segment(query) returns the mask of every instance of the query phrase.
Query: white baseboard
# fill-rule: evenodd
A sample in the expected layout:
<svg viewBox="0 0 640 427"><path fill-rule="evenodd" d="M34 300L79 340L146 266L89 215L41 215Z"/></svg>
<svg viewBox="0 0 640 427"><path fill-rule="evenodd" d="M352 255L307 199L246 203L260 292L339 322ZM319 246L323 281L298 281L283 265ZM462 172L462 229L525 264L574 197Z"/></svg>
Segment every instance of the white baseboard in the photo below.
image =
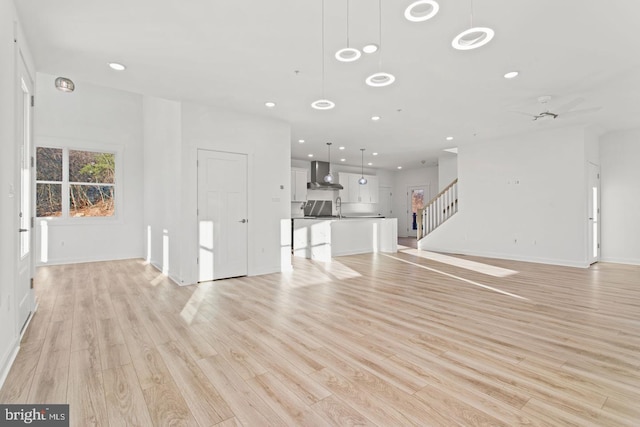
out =
<svg viewBox="0 0 640 427"><path fill-rule="evenodd" d="M137 256L124 256L120 257L106 258L98 257L94 257L75 259L62 259L52 260L45 263L39 262L36 263L36 267L46 266L51 265L59 265L78 264L96 262L101 262L116 261L134 259L144 259L143 257Z"/></svg>
<svg viewBox="0 0 640 427"><path fill-rule="evenodd" d="M554 259L548 258L535 257L519 256L511 254L487 252L480 252L460 250L452 251L449 249L440 249L436 247L430 247L423 250L429 250L429 251L445 253L452 255L458 254L463 255L499 259L535 263L541 264L554 265L578 268L588 268L589 264L586 262L579 262L571 260Z"/></svg>
<svg viewBox="0 0 640 427"><path fill-rule="evenodd" d="M601 262L605 262L612 263L630 265L640 265L640 259L617 258L615 258L617 257L604 257L600 259Z"/></svg>
<svg viewBox="0 0 640 427"><path fill-rule="evenodd" d="M19 345L20 339L19 335L14 341L11 347L13 349L8 351L8 357L2 361L2 365L0 365L0 387L1 389L18 354L20 347Z"/></svg>
<svg viewBox="0 0 640 427"><path fill-rule="evenodd" d="M19 335L15 337L8 353L9 353L8 357L4 360L0 361L0 389L2 388L12 366L19 352L20 348L20 343L24 335L27 330L34 315L37 311L39 304L36 302L34 309L30 314L26 322L24 327Z"/></svg>

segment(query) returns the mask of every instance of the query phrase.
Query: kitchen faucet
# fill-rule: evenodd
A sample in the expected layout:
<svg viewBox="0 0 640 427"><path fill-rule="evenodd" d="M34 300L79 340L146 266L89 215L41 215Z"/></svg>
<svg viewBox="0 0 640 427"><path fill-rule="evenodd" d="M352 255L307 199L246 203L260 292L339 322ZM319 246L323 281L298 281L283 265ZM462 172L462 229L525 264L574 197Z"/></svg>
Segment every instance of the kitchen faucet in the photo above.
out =
<svg viewBox="0 0 640 427"><path fill-rule="evenodd" d="M336 205L337 215L338 213L338 218L340 219L342 218L341 209L341 198L342 197L338 196L335 201Z"/></svg>

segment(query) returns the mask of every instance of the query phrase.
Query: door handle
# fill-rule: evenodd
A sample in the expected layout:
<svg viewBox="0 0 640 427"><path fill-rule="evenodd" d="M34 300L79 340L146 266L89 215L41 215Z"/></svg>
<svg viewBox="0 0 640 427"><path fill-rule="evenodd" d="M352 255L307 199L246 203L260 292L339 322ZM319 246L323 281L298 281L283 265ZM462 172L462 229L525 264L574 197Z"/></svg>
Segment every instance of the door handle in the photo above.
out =
<svg viewBox="0 0 640 427"><path fill-rule="evenodd" d="M247 219L243 219L237 222L243 223L247 223L249 221Z"/></svg>
<svg viewBox="0 0 640 427"><path fill-rule="evenodd" d="M20 233L24 232L28 232L28 229L26 229L20 228L19 231Z"/></svg>

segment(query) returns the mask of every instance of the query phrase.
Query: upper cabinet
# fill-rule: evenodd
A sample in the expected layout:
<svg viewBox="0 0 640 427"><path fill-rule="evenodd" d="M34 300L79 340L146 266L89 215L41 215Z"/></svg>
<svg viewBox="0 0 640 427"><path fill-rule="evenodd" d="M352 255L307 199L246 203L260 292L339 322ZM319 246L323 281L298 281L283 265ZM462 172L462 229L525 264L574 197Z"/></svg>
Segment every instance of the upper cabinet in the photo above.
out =
<svg viewBox="0 0 640 427"><path fill-rule="evenodd" d="M307 200L307 170L303 168L291 168L291 202L303 202Z"/></svg>
<svg viewBox="0 0 640 427"><path fill-rule="evenodd" d="M378 203L378 176L367 175L363 176L367 179L367 184L361 185L359 184L360 174L346 173L340 172L338 175L339 183L344 187L340 192L340 196L343 203Z"/></svg>

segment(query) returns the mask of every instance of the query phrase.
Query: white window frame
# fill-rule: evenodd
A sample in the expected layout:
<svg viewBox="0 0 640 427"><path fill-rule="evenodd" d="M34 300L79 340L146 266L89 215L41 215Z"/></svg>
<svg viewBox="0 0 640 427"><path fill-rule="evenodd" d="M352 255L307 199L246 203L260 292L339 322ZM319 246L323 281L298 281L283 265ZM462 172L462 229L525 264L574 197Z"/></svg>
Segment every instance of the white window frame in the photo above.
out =
<svg viewBox="0 0 640 427"><path fill-rule="evenodd" d="M62 180L61 185L62 213L61 217L36 217L36 220L47 220L50 225L57 224L61 225L72 224L76 225L87 224L123 223L123 177L122 168L124 147L116 145L86 142L81 145L76 141L62 140L54 138L39 138L35 145L33 158L37 158L37 148L44 148L63 149L62 164ZM97 183L78 183L69 181L69 151L83 151L101 153L114 153L115 169L115 178L114 187L115 195L113 216L97 216L75 217L70 216L70 187L75 184L84 185L101 185ZM40 183L60 183L56 181L35 180L35 186ZM34 211L37 203L36 196L38 191L34 191ZM35 169L35 176L37 179L37 159Z"/></svg>

